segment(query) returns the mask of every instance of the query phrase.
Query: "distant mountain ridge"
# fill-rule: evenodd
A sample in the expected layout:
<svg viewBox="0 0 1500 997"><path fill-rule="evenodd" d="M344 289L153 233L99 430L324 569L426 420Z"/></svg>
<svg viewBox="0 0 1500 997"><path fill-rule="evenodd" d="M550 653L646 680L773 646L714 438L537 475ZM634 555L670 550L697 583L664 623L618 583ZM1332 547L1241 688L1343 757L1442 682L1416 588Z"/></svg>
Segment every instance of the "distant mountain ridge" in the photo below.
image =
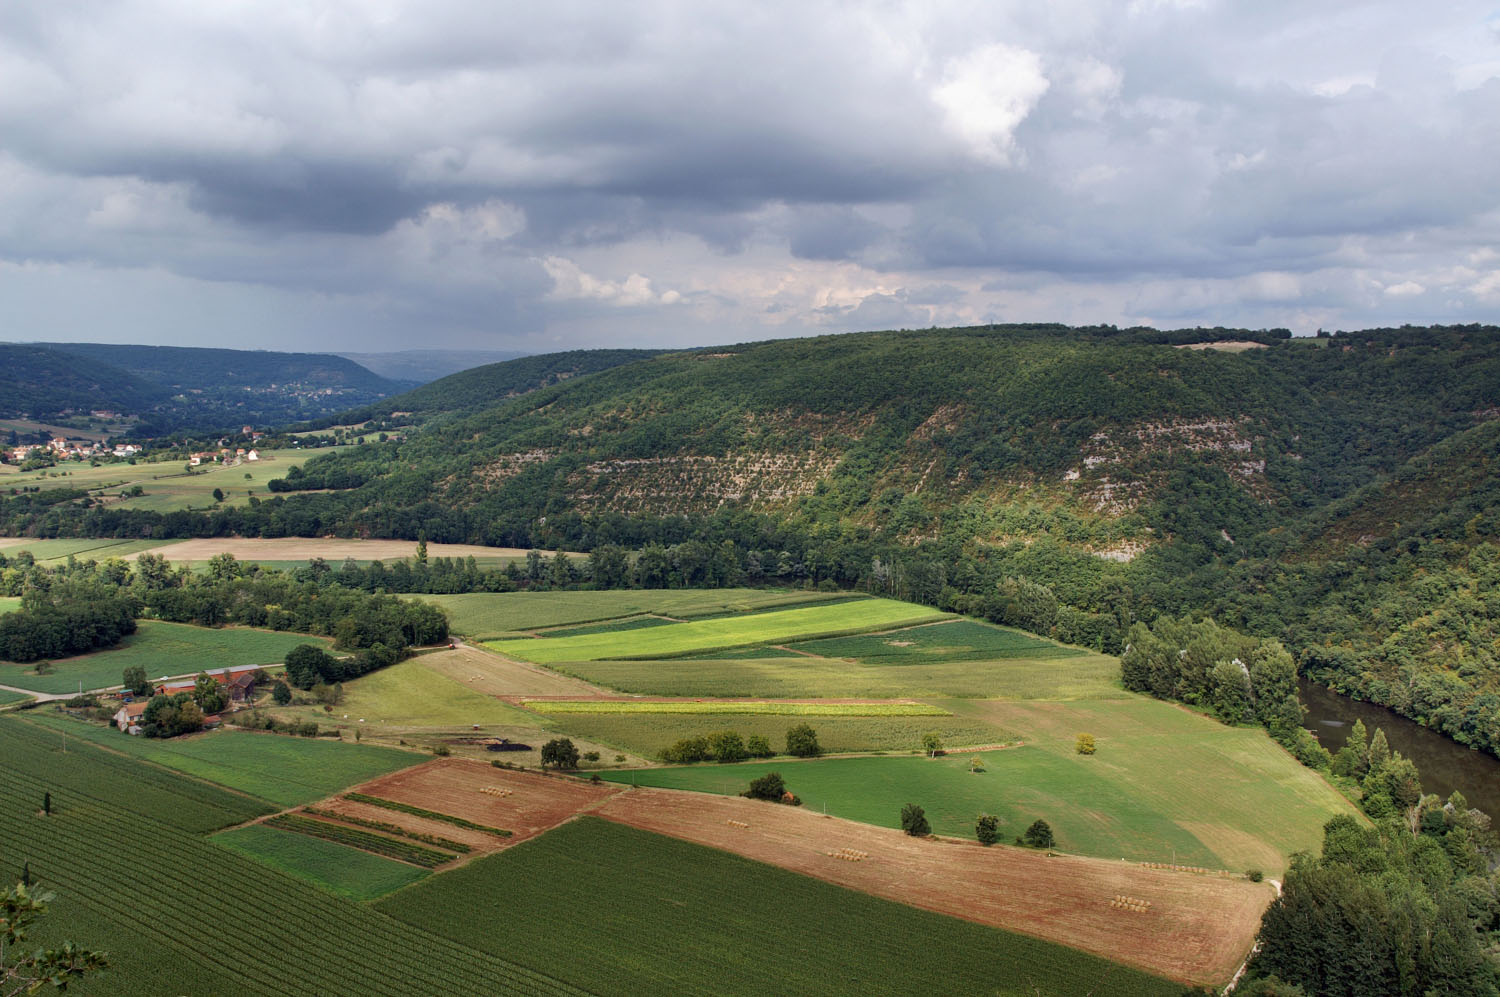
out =
<svg viewBox="0 0 1500 997"><path fill-rule="evenodd" d="M497 351L441 349L425 349L377 353L342 352L338 354L387 379L416 387L462 371L520 358L529 355L521 351Z"/></svg>

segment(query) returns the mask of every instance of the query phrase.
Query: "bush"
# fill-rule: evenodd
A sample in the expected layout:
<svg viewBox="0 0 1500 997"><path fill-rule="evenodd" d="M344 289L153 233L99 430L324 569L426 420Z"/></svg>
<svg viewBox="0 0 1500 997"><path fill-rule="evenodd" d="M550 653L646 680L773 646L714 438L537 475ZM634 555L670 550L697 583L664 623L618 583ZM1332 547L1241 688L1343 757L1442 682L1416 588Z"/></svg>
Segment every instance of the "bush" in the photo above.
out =
<svg viewBox="0 0 1500 997"><path fill-rule="evenodd" d="M777 772L770 772L751 780L748 789L739 795L753 799L780 801L786 791L783 777Z"/></svg>
<svg viewBox="0 0 1500 997"><path fill-rule="evenodd" d="M585 753L581 756L585 761L594 762L599 762L601 758L599 751L590 751Z"/></svg>
<svg viewBox="0 0 1500 997"><path fill-rule="evenodd" d="M797 757L815 757L822 753L818 740L817 733L808 723L800 723L788 729L786 736L786 748L787 754Z"/></svg>
<svg viewBox="0 0 1500 997"><path fill-rule="evenodd" d="M994 844L999 840L998 825L998 817L987 814L981 814L978 818L976 824L976 838L982 845L989 846Z"/></svg>
<svg viewBox="0 0 1500 997"><path fill-rule="evenodd" d="M708 740L709 751L712 757L721 763L737 762L749 757L743 739L736 731L726 730L709 735Z"/></svg>
<svg viewBox="0 0 1500 997"><path fill-rule="evenodd" d="M1089 733L1079 733L1076 738L1075 746L1077 754L1088 755L1093 755L1096 751L1096 743L1093 735Z"/></svg>
<svg viewBox="0 0 1500 997"><path fill-rule="evenodd" d="M1025 832L1020 842L1030 847L1037 848L1051 848L1054 844L1054 837L1049 825L1043 819L1037 819Z"/></svg>
<svg viewBox="0 0 1500 997"><path fill-rule="evenodd" d="M761 735L750 735L745 742L745 750L750 757L759 758L771 757L774 753L767 738ZM623 757L617 760L623 761Z"/></svg>
<svg viewBox="0 0 1500 997"><path fill-rule="evenodd" d="M924 837L930 835L931 829L924 810L921 806L909 802L903 807L900 817L900 827L906 834L916 837Z"/></svg>
<svg viewBox="0 0 1500 997"><path fill-rule="evenodd" d="M1257 883L1263 881L1264 875L1262 870L1253 868L1246 870L1245 875L1250 882Z"/></svg>
<svg viewBox="0 0 1500 997"><path fill-rule="evenodd" d="M291 689L285 681L277 681L272 688L272 697L274 702L281 707L290 704L292 697Z"/></svg>
<svg viewBox="0 0 1500 997"><path fill-rule="evenodd" d="M432 750L434 755L440 757L448 757L452 754L451 749L446 745L441 744L434 746Z"/></svg>
<svg viewBox="0 0 1500 997"><path fill-rule="evenodd" d="M663 761L676 764L686 764L705 760L710 757L709 741L703 737L692 737L679 740L662 751L661 756Z"/></svg>

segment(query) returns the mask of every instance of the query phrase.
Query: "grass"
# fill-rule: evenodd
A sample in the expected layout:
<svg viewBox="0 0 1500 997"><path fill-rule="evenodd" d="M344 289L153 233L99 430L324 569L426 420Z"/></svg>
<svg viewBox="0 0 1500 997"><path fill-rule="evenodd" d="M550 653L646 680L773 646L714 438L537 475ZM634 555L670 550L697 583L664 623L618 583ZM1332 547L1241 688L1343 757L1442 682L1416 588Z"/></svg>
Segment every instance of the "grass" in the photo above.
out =
<svg viewBox="0 0 1500 997"><path fill-rule="evenodd" d="M780 750L785 743L786 730L800 721L796 717L765 715L707 716L696 714L646 713L638 714L571 714L559 719L559 728L573 735L650 758L660 757L661 752L675 741L729 728L746 737L757 734L766 737L773 748ZM815 726L825 752L891 751L904 752L919 750L924 732L939 730L947 743L957 744L993 744L1006 742L1014 736L990 723L952 716L884 717L817 716Z"/></svg>
<svg viewBox="0 0 1500 997"><path fill-rule="evenodd" d="M787 589L721 589L713 590L629 590L586 592L525 592L419 596L423 600L447 609L454 632L480 640L543 628L608 621L650 613L682 618L847 598L847 594L829 594Z"/></svg>
<svg viewBox="0 0 1500 997"><path fill-rule="evenodd" d="M18 610L21 606L21 601L20 597L8 597L0 596L0 613L6 613Z"/></svg>
<svg viewBox="0 0 1500 997"><path fill-rule="evenodd" d="M16 719L0 717L0 756L6 760L6 778L0 781L0 869L19 870L23 863L59 899L34 941L51 945L64 938L110 953L111 969L77 985L80 992L96 997L119 995L228 993L269 997L293 992L359 997L457 993L575 995L576 989L497 957L479 953L419 927L397 923L365 905L331 893L212 842L204 834L266 811L254 801L71 738L64 754L54 733ZM44 819L35 814L44 791L53 794L53 816Z"/></svg>
<svg viewBox="0 0 1500 997"><path fill-rule="evenodd" d="M1064 657L1014 658L978 661L927 661L894 667L853 662L838 658L816 658L768 648L748 648L738 652L715 652L712 656L658 660L609 660L557 663L555 669L588 682L633 694L692 697L802 698L906 698L961 697L1020 699L1120 699L1130 697L1119 685L1119 659L1092 653Z"/></svg>
<svg viewBox="0 0 1500 997"><path fill-rule="evenodd" d="M550 714L659 714L821 716L847 716L868 717L891 716L948 716L950 711L928 704L879 703L857 704L822 703L740 702L659 702L591 700L579 701L545 700L527 700L528 709Z"/></svg>
<svg viewBox="0 0 1500 997"><path fill-rule="evenodd" d="M260 824L255 824L218 834L212 840L223 847L303 880L331 893L357 901L373 900L428 876L426 870L343 845Z"/></svg>
<svg viewBox="0 0 1500 997"><path fill-rule="evenodd" d="M23 551L28 552L39 564L56 564L66 561L70 555L81 561L92 560L101 561L113 558L121 558L144 551L172 545L181 541L97 539L47 539L43 540L26 540L20 544L0 548L0 553L10 558Z"/></svg>
<svg viewBox="0 0 1500 997"><path fill-rule="evenodd" d="M268 818L264 823L275 828L342 845L430 869L456 859L455 854L419 845L411 841L369 831L338 822L319 819L300 813L284 813Z"/></svg>
<svg viewBox="0 0 1500 997"><path fill-rule="evenodd" d="M85 740L242 792L281 807L295 806L327 797L344 788L423 761L420 755L398 749L328 740L229 730L164 740L128 736L110 727L102 727L39 711L27 718L74 739Z"/></svg>
<svg viewBox="0 0 1500 997"><path fill-rule="evenodd" d="M802 642L793 645L794 650L827 658L849 658L865 664L902 667L938 661L942 662L1066 658L1088 655L1088 651L1059 644L1015 630L968 619L958 619L938 624L914 627L894 633L852 636Z"/></svg>
<svg viewBox="0 0 1500 997"><path fill-rule="evenodd" d="M544 635L550 638L605 633L613 633L659 626L672 625L673 620L656 616L640 616L617 621L559 628L546 630Z"/></svg>
<svg viewBox="0 0 1500 997"><path fill-rule="evenodd" d="M146 668L149 678L256 664L280 663L291 649L302 643L329 646L328 638L240 627L210 628L155 621L140 621L137 633L128 636L115 648L51 662L48 674L36 675L35 666L0 662L0 683L45 693L77 692L80 681L85 690L120 685L123 669L137 664Z"/></svg>
<svg viewBox="0 0 1500 997"><path fill-rule="evenodd" d="M367 728L381 726L444 728L469 728L473 725L536 725L538 719L534 715L510 706L498 699L474 691L455 680L426 667L420 655L343 684L344 695L332 718L319 707L279 708L269 711L279 716L297 715L299 719L320 721L326 725L346 715L352 720L363 719ZM341 727L349 722L341 719L336 721Z"/></svg>
<svg viewBox="0 0 1500 997"><path fill-rule="evenodd" d="M888 995L973 994L1095 994L1101 997L1176 996L1182 987L1066 948L882 900L729 854L585 816L529 842L411 887L376 907L400 920L435 931L473 949L517 959L538 970L565 971L570 982L605 997L654 993Z"/></svg>
<svg viewBox="0 0 1500 997"><path fill-rule="evenodd" d="M947 616L937 610L892 600L865 599L832 604L745 614L616 633L551 638L492 641L485 645L501 653L538 663L607 659L653 658L765 643L779 643L801 638L895 628Z"/></svg>
<svg viewBox="0 0 1500 997"><path fill-rule="evenodd" d="M0 690L0 705L6 705L27 700L32 698L25 693L13 692L6 690Z"/></svg>

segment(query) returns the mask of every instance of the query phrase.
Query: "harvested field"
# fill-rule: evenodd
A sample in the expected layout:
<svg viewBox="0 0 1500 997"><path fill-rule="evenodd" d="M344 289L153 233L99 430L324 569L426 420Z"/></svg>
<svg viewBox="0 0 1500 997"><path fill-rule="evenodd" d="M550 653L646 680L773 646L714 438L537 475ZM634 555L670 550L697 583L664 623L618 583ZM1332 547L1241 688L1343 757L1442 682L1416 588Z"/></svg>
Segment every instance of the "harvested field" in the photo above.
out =
<svg viewBox="0 0 1500 997"><path fill-rule="evenodd" d="M896 831L826 817L803 810L747 800L661 790L635 789L608 800L594 810L596 816L720 849L891 900L1052 941L1188 983L1217 984L1228 981L1250 949L1264 909L1275 896L1271 885L1144 868L1133 863L1047 854L1012 847L987 847L941 839L915 839ZM1145 912L1119 910L1110 904L1119 895L1150 902ZM830 856L846 848L868 856L857 862Z"/></svg>
<svg viewBox="0 0 1500 997"><path fill-rule="evenodd" d="M477 692L490 696L510 699L545 696L570 696L584 698L605 694L604 690L590 684L529 663L514 660L474 645L459 645L455 649L426 654L417 659L425 667L456 681Z"/></svg>
<svg viewBox="0 0 1500 997"><path fill-rule="evenodd" d="M417 549L416 541L319 538L225 538L189 540L152 549L150 553L160 553L175 562L207 561L217 554L227 552L243 561L305 561L318 556L337 563L349 557L357 561L391 561L414 557ZM471 545L428 543L428 557L525 558L527 550ZM550 557L553 552L542 552Z"/></svg>
<svg viewBox="0 0 1500 997"><path fill-rule="evenodd" d="M335 797L319 807L394 824L406 829L446 837L474 846L474 855L499 850L553 828L577 814L594 809L598 804L621 791L622 787L591 784L571 778L501 769L479 762L452 758L438 760L357 786L349 791L399 802L513 832L508 838L462 829L446 823ZM504 795L484 791L490 787L511 791Z"/></svg>

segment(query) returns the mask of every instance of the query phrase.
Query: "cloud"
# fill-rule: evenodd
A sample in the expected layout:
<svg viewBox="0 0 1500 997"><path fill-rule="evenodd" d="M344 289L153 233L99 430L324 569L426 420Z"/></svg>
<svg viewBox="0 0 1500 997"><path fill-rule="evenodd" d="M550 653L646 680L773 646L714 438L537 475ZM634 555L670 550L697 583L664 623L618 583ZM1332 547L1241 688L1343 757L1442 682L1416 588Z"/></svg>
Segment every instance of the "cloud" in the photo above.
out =
<svg viewBox="0 0 1500 997"><path fill-rule="evenodd" d="M353 347L367 342L506 345L701 342L879 325L1050 320L1350 327L1396 321L1494 321L1500 291L1491 247L1500 243L1500 76L1492 7L1467 3L1421 8L1391 0L1321 4L1071 0L1048 3L897 2L853 8L770 0L753 6L650 0L624 7L564 0L497 11L482 0L329 0L319 5L15 0L0 7L0 263L13 338L186 338L223 325L207 317L231 305L277 320L228 323L247 345Z"/></svg>

